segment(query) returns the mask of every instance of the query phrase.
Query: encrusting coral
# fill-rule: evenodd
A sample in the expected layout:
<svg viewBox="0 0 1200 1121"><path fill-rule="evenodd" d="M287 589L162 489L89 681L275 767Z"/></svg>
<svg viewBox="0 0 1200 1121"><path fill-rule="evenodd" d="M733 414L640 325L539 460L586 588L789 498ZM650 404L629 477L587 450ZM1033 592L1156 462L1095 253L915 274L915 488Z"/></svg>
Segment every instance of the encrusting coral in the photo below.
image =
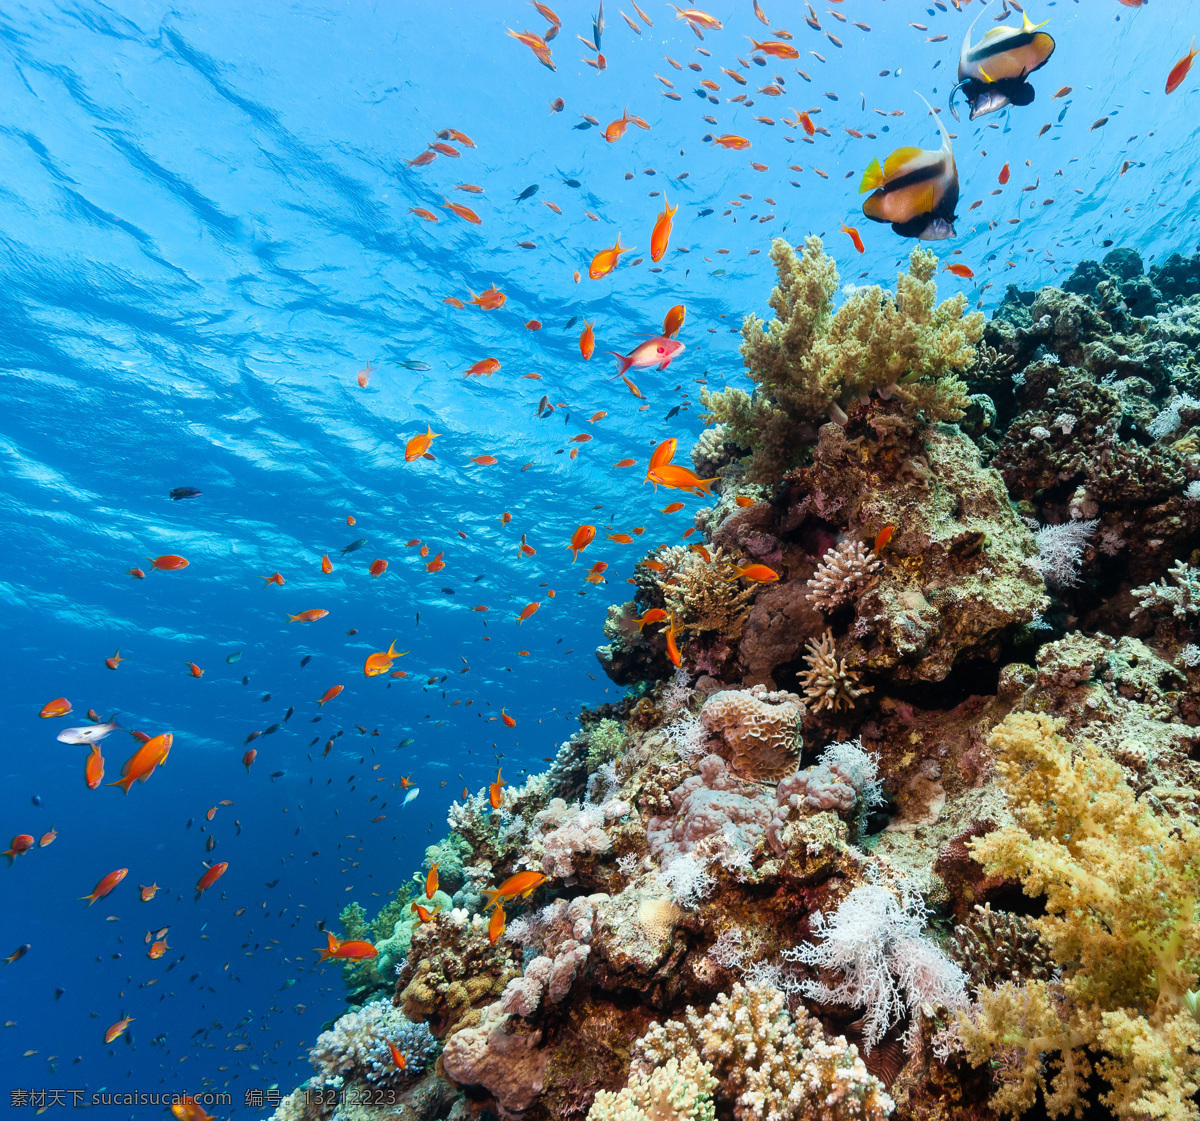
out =
<svg viewBox="0 0 1200 1121"><path fill-rule="evenodd" d="M794 694L768 693L764 687L757 686L748 691L721 691L710 697L702 708L701 719L707 729L719 733L732 770L741 777L754 781L777 782L795 772L800 754L799 726L804 713L800 698Z"/></svg>
<svg viewBox="0 0 1200 1121"><path fill-rule="evenodd" d="M832 301L840 286L836 267L819 237L809 235L800 258L784 240L775 239L770 253L779 277L769 303L776 315L767 327L753 314L744 320L742 353L748 370L763 396L749 403L741 391L734 395L709 394L704 400L711 420L727 424L735 443L753 448L752 475L779 477L797 444L793 437L798 426L819 423L826 415L838 416L849 401L881 390L904 401L906 408L933 421L959 419L967 405L966 388L956 376L975 360L974 344L982 337L984 322L981 312L966 313L967 300L961 293L937 305L935 277L939 261L930 249L913 250L908 273L900 275L894 295L878 287L860 288L835 312Z"/></svg>
<svg viewBox="0 0 1200 1121"><path fill-rule="evenodd" d="M1163 817L1137 798L1120 767L1088 743L1072 745L1060 735L1063 722L1031 713L1016 713L999 725L988 740L1016 822L975 839L969 847L987 871L1019 880L1027 894L1045 897L1046 915L1030 923L1062 972L1061 980L1031 980L978 991L975 1003L957 1019L956 1034L974 1064L1000 1061L994 1107L1014 1117L1032 1106L1040 1090L1051 1117L1080 1109L1092 1069L1110 1086L1100 1096L1117 1117L1148 1116L1175 1121L1194 1121L1200 1114L1193 1098L1200 1086L1200 1026L1195 989L1200 968L1200 917L1196 892L1200 868L1200 828L1190 822ZM1048 1056L1053 1074L1044 1071Z"/></svg>

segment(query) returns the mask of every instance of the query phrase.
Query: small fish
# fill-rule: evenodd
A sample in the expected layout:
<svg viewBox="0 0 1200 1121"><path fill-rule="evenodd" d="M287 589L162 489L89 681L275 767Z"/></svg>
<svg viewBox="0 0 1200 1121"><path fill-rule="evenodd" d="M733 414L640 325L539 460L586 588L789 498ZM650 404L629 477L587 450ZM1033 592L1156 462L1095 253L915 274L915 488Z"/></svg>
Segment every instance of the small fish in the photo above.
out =
<svg viewBox="0 0 1200 1121"><path fill-rule="evenodd" d="M678 340L664 335L652 338L640 344L626 356L614 351L609 351L617 360L618 367L617 374L623 377L628 370L653 367L664 370L686 349L685 344Z"/></svg>
<svg viewBox="0 0 1200 1121"><path fill-rule="evenodd" d="M340 550L340 555L345 555L348 553L356 551L364 546L369 542L370 538L361 538L352 542Z"/></svg>
<svg viewBox="0 0 1200 1121"><path fill-rule="evenodd" d="M8 859L10 868L17 857L24 854L35 846L35 838L29 834L18 834L12 838L9 849L0 854Z"/></svg>
<svg viewBox="0 0 1200 1121"><path fill-rule="evenodd" d="M616 266L620 255L632 251L634 247L622 247L620 240L619 233L613 247L601 250L594 255L588 269L588 274L591 279L600 279L612 272Z"/></svg>
<svg viewBox="0 0 1200 1121"><path fill-rule="evenodd" d="M494 945L503 933L506 925L505 913L501 904L496 903L494 912L489 922L488 929L488 934L489 942Z"/></svg>
<svg viewBox="0 0 1200 1121"><path fill-rule="evenodd" d="M101 741L115 730L119 730L119 726L114 718L107 723L95 723L88 726L68 728L59 733L55 739L59 742L75 745L92 744Z"/></svg>
<svg viewBox="0 0 1200 1121"><path fill-rule="evenodd" d="M123 880L128 873L128 868L121 868L109 873L98 882L90 894L80 897L78 901L87 900L89 907L97 900L106 896Z"/></svg>
<svg viewBox="0 0 1200 1121"><path fill-rule="evenodd" d="M500 907L503 901L529 897L540 885L547 881L547 876L542 872L527 870L510 876L494 889L485 889L483 893L486 898L484 909L485 911L494 907Z"/></svg>
<svg viewBox="0 0 1200 1121"><path fill-rule="evenodd" d="M120 648L118 648L114 655L105 659L105 664L108 669L115 671L120 663L129 659L120 657Z"/></svg>
<svg viewBox="0 0 1200 1121"><path fill-rule="evenodd" d="M427 425L427 433L419 434L408 440L405 449L405 462L411 462L423 457L433 458L429 451L432 441L440 435L432 432L431 426Z"/></svg>
<svg viewBox="0 0 1200 1121"><path fill-rule="evenodd" d="M840 232L847 234L850 238L855 248L860 254L866 252L859 231L854 227L848 226L844 223L840 223Z"/></svg>
<svg viewBox="0 0 1200 1121"><path fill-rule="evenodd" d="M71 703L65 698L58 698L45 704L41 709L39 714L41 718L57 718L68 714L73 711Z"/></svg>
<svg viewBox="0 0 1200 1121"><path fill-rule="evenodd" d="M758 583L767 583L779 580L779 574L767 566L760 564L751 564L743 566L734 565L732 566L736 575L728 579L733 580L743 578Z"/></svg>
<svg viewBox="0 0 1200 1121"><path fill-rule="evenodd" d="M108 1028L104 1035L104 1042L108 1044L113 1042L127 1031L129 1024L134 1021L134 1017L126 1016L119 1020Z"/></svg>
<svg viewBox="0 0 1200 1121"><path fill-rule="evenodd" d="M489 785L489 803L493 809L497 809L501 807L503 799L503 784L501 768L498 768L496 780Z"/></svg>
<svg viewBox="0 0 1200 1121"><path fill-rule="evenodd" d="M579 526L572 535L568 547L573 553L573 564L577 559L578 553L584 549L596 538L596 526L585 524Z"/></svg>
<svg viewBox="0 0 1200 1121"><path fill-rule="evenodd" d="M17 947L17 949L5 958L5 966L10 965L24 957L31 948L31 944L24 944Z"/></svg>
<svg viewBox="0 0 1200 1121"><path fill-rule="evenodd" d="M243 653L240 649L228 655L225 660L227 664L234 664L242 659Z"/></svg>
<svg viewBox="0 0 1200 1121"><path fill-rule="evenodd" d="M961 264L954 263L945 265L943 271L949 271L956 276L965 279L970 279L974 277L974 273L968 266Z"/></svg>
<svg viewBox="0 0 1200 1121"><path fill-rule="evenodd" d="M515 197L514 201L522 201L528 199L538 192L540 184L532 184L526 188Z"/></svg>
<svg viewBox="0 0 1200 1121"><path fill-rule="evenodd" d="M369 960L378 956L378 950L371 942L363 940L353 940L341 941L331 932L326 931L327 941L327 946L318 950L318 963L328 960L351 961Z"/></svg>
<svg viewBox="0 0 1200 1121"><path fill-rule="evenodd" d="M178 571L189 566L190 562L184 557L173 554L167 554L156 558L146 557L145 559L150 560L152 569L160 571Z"/></svg>
<svg viewBox="0 0 1200 1121"><path fill-rule="evenodd" d="M594 330L595 320L590 323L586 322L584 328L579 337L579 347L581 355L585 361L589 360L594 353L595 343Z"/></svg>
<svg viewBox="0 0 1200 1121"><path fill-rule="evenodd" d="M206 870L198 880L195 888L196 892L196 899L199 900L204 891L208 890L226 871L228 867L228 862L219 862L210 866L205 866Z"/></svg>
<svg viewBox="0 0 1200 1121"><path fill-rule="evenodd" d="M202 491L193 487L180 487L172 489L169 493L169 497L173 500L179 500L193 498L201 495Z"/></svg>
<svg viewBox="0 0 1200 1121"><path fill-rule="evenodd" d="M296 615L288 615L288 623L293 621L308 622L319 620L329 615L329 611L325 609L308 609Z"/></svg>
<svg viewBox="0 0 1200 1121"><path fill-rule="evenodd" d="M410 370L418 372L428 372L433 368L430 363L420 360L405 360L398 363L398 365Z"/></svg>
<svg viewBox="0 0 1200 1121"><path fill-rule="evenodd" d="M412 786L408 791L401 805L405 806L415 799L419 795L420 791L419 787Z"/></svg>
<svg viewBox="0 0 1200 1121"><path fill-rule="evenodd" d="M1179 60L1171 70L1166 81L1165 92L1169 94L1173 93L1186 78L1191 68L1193 60L1199 52L1195 48L1193 39L1187 54Z"/></svg>

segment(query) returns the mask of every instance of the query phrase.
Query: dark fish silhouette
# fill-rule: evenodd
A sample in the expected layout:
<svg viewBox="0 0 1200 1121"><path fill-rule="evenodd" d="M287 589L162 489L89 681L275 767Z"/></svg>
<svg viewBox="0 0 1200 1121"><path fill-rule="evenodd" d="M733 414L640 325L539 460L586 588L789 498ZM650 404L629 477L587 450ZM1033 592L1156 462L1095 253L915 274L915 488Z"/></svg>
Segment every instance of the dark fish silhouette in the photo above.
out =
<svg viewBox="0 0 1200 1121"><path fill-rule="evenodd" d="M533 184L524 189L513 201L523 201L533 196L539 189L539 184Z"/></svg>
<svg viewBox="0 0 1200 1121"><path fill-rule="evenodd" d="M232 653L226 657L227 664L233 664L240 660L242 656L242 651L239 650Z"/></svg>
<svg viewBox="0 0 1200 1121"><path fill-rule="evenodd" d="M569 178L563 180L564 184L572 188L577 188L581 187L581 182L576 179Z"/></svg>
<svg viewBox="0 0 1200 1121"><path fill-rule="evenodd" d="M201 495L202 491L193 487L181 487L170 490L169 497L173 500L178 500L196 497Z"/></svg>
<svg viewBox="0 0 1200 1121"><path fill-rule="evenodd" d="M340 551L340 555L344 555L351 552L356 551L366 545L370 539L366 538L362 538L352 542Z"/></svg>

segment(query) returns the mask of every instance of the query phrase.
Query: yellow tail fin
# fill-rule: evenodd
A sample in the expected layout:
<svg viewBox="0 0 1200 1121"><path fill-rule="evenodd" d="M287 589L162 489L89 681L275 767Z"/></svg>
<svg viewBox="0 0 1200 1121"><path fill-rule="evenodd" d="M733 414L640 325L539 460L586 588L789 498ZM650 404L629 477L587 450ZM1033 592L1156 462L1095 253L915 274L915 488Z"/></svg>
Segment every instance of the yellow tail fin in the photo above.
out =
<svg viewBox="0 0 1200 1121"><path fill-rule="evenodd" d="M876 190L882 186L884 181L883 171L878 159L874 158L864 172L860 184L859 193Z"/></svg>

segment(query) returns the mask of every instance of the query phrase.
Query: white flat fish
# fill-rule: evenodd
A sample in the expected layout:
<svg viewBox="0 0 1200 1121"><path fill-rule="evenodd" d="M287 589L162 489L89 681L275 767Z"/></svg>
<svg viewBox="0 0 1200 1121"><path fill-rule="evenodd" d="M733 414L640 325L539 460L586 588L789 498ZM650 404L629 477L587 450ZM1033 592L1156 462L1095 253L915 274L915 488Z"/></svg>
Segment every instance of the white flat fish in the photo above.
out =
<svg viewBox="0 0 1200 1121"><path fill-rule="evenodd" d="M56 738L59 742L79 745L96 743L102 740L118 727L114 720L113 722L63 729Z"/></svg>

